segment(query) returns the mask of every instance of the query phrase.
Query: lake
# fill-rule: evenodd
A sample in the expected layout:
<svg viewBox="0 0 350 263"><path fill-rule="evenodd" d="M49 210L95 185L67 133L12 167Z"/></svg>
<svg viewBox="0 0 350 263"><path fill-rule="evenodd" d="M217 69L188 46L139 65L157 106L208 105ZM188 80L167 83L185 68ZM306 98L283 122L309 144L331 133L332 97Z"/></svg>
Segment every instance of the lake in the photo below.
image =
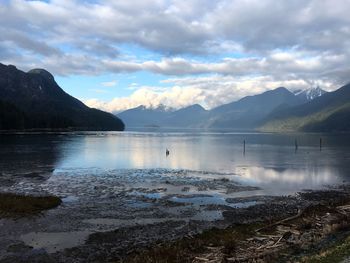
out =
<svg viewBox="0 0 350 263"><path fill-rule="evenodd" d="M350 177L350 144L349 135L345 134L326 135L314 134L276 134L254 133L235 133L165 132L161 133L131 132L116 133L112 132L88 133L34 134L0 135L0 171L9 181L9 176L26 177L43 174L51 176L62 173L72 176L86 172L91 175L100 176L111 171L144 170L161 170L165 173L180 170L207 173L215 173L219 176L225 175L244 184L261 187L264 191L273 194L286 194L304 189L314 189L347 181ZM319 141L322 136L322 149L320 149ZM170 152L168 157L165 153L167 148ZM243 143L244 139L246 143L244 154ZM298 149L294 146L297 139Z"/></svg>
<svg viewBox="0 0 350 263"><path fill-rule="evenodd" d="M6 221L0 233L0 238L6 246L15 240L20 240L35 248L43 248L50 253L83 244L91 233L114 230L123 227L158 224L166 229L173 237L185 235L190 225L198 231L224 222L222 212L228 209L248 207L263 202L268 196L289 195L304 190L325 188L350 181L350 142L348 134L289 134L210 132L79 132L69 133L0 135L0 191L42 195L47 193L57 195L63 199L63 205L45 212L45 216L33 219L23 219L16 221ZM173 222L177 227L162 225L165 222ZM156 234L147 234L147 238L158 238ZM322 138L322 148L320 148L320 138ZM168 148L170 155L165 155Z"/></svg>

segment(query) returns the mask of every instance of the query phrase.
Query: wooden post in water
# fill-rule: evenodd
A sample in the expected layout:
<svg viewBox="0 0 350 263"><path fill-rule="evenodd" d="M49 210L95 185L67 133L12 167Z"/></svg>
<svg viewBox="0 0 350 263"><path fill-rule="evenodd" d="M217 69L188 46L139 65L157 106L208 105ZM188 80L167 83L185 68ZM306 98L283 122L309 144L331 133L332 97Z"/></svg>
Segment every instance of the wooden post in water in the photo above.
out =
<svg viewBox="0 0 350 263"><path fill-rule="evenodd" d="M245 155L245 139L243 142L243 155Z"/></svg>
<svg viewBox="0 0 350 263"><path fill-rule="evenodd" d="M296 138L295 141L295 153L298 149L298 143Z"/></svg>
<svg viewBox="0 0 350 263"><path fill-rule="evenodd" d="M322 138L320 136L320 151L322 151Z"/></svg>

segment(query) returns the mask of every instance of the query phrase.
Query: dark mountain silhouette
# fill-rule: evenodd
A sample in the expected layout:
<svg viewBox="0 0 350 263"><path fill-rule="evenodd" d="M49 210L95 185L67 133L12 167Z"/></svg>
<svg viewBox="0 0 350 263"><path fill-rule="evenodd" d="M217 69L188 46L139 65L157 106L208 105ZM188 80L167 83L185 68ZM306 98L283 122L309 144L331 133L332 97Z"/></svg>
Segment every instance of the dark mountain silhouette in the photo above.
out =
<svg viewBox="0 0 350 263"><path fill-rule="evenodd" d="M123 122L112 114L88 107L80 101L64 92L56 83L53 76L45 70L41 69L35 69L26 73L11 65L7 66L0 64L0 129L65 129L69 128L83 130L123 130L124 126Z"/></svg>
<svg viewBox="0 0 350 263"><path fill-rule="evenodd" d="M262 130L271 131L350 131L350 84L348 84L335 91L327 93L320 97L318 97L311 101L297 107L292 107L282 110L276 111L266 118L261 128Z"/></svg>

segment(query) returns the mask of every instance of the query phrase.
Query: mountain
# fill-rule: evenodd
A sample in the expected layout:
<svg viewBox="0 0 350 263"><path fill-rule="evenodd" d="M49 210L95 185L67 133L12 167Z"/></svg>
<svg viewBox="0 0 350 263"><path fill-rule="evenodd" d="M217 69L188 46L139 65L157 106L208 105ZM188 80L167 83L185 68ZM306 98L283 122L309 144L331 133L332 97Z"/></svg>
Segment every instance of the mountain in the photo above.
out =
<svg viewBox="0 0 350 263"><path fill-rule="evenodd" d="M192 128L197 127L199 123L201 123L206 120L208 112L208 111L198 104L196 104L178 110L170 113L167 117L167 118L163 120L163 125L167 127L175 127Z"/></svg>
<svg viewBox="0 0 350 263"><path fill-rule="evenodd" d="M65 129L67 128L83 130L123 130L124 126L123 122L112 114L88 107L80 101L69 95L62 90L55 81L54 77L47 71L43 69L35 69L26 73L11 65L7 66L0 63L0 130L17 129Z"/></svg>
<svg viewBox="0 0 350 263"><path fill-rule="evenodd" d="M237 101L217 107L210 111L210 116L206 124L207 127L216 128L214 127L241 129L253 129L267 116L275 109L281 109L297 105L299 105L304 102L298 97L284 87L281 87L276 89L268 91L258 95L250 96L245 97Z"/></svg>
<svg viewBox="0 0 350 263"><path fill-rule="evenodd" d="M310 101L327 93L328 92L322 89L318 86L316 87L303 90L297 90L293 92L295 95L296 96L305 102L306 102Z"/></svg>
<svg viewBox="0 0 350 263"><path fill-rule="evenodd" d="M318 87L305 90L293 93L282 86L276 89L267 91L261 94L245 97L237 101L222 105L209 111L197 104L179 110L167 109L164 105L157 108L148 108L142 106L122 112L117 116L123 119L128 127L165 127L188 128L212 128L225 129L248 130L260 129L269 131L300 130L310 131L321 130L328 130L337 123L337 130L343 130L346 125L340 126L340 120L347 120L348 113L347 103L348 103L346 91L340 94L332 92L328 93Z"/></svg>
<svg viewBox="0 0 350 263"><path fill-rule="evenodd" d="M278 108L282 109L303 103L303 100L296 96L285 88L280 87L274 90L268 91L258 95L245 97L235 102L223 105L208 111L201 106L197 104L178 110L168 110L163 106L156 108L147 108L143 105L136 108L127 110L117 115L120 118L124 121L127 127L134 127L157 126L166 127L189 128L222 128L245 129L252 129L258 126L262 120L274 110Z"/></svg>
<svg viewBox="0 0 350 263"><path fill-rule="evenodd" d="M264 121L264 123L261 127L262 130L267 131L320 131L324 132L333 131L350 131L350 83L333 92L329 92L306 103L297 107L293 107L271 113Z"/></svg>
<svg viewBox="0 0 350 263"><path fill-rule="evenodd" d="M138 107L121 112L117 116L122 119L125 123L127 127L185 127L191 127L194 120L204 119L206 111L203 107L197 104L179 110L175 110L171 108L166 108L163 104L155 108L148 108L142 105Z"/></svg>
<svg viewBox="0 0 350 263"><path fill-rule="evenodd" d="M128 127L137 127L156 126L160 126L161 122L169 116L169 114L174 110L172 109L168 109L163 105L161 105L155 108L148 108L142 105L135 108L130 109L117 114L117 116L123 120L127 128Z"/></svg>

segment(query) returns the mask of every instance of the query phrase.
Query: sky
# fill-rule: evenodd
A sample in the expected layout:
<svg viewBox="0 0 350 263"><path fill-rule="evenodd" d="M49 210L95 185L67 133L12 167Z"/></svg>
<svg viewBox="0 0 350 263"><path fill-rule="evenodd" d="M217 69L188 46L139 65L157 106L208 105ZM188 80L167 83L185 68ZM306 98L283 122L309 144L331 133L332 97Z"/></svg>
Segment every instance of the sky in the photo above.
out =
<svg viewBox="0 0 350 263"><path fill-rule="evenodd" d="M79 99L89 106L112 112L118 112L141 105L152 107L162 104L176 109L198 103L208 109L251 95L282 86L292 90L320 87L330 92L350 82L350 0L300 0L286 1L264 0L135 0L124 1L70 0L27 1L21 0L0 0L0 63L12 64L25 71L35 68L44 68L53 74L57 82L66 92Z"/></svg>

